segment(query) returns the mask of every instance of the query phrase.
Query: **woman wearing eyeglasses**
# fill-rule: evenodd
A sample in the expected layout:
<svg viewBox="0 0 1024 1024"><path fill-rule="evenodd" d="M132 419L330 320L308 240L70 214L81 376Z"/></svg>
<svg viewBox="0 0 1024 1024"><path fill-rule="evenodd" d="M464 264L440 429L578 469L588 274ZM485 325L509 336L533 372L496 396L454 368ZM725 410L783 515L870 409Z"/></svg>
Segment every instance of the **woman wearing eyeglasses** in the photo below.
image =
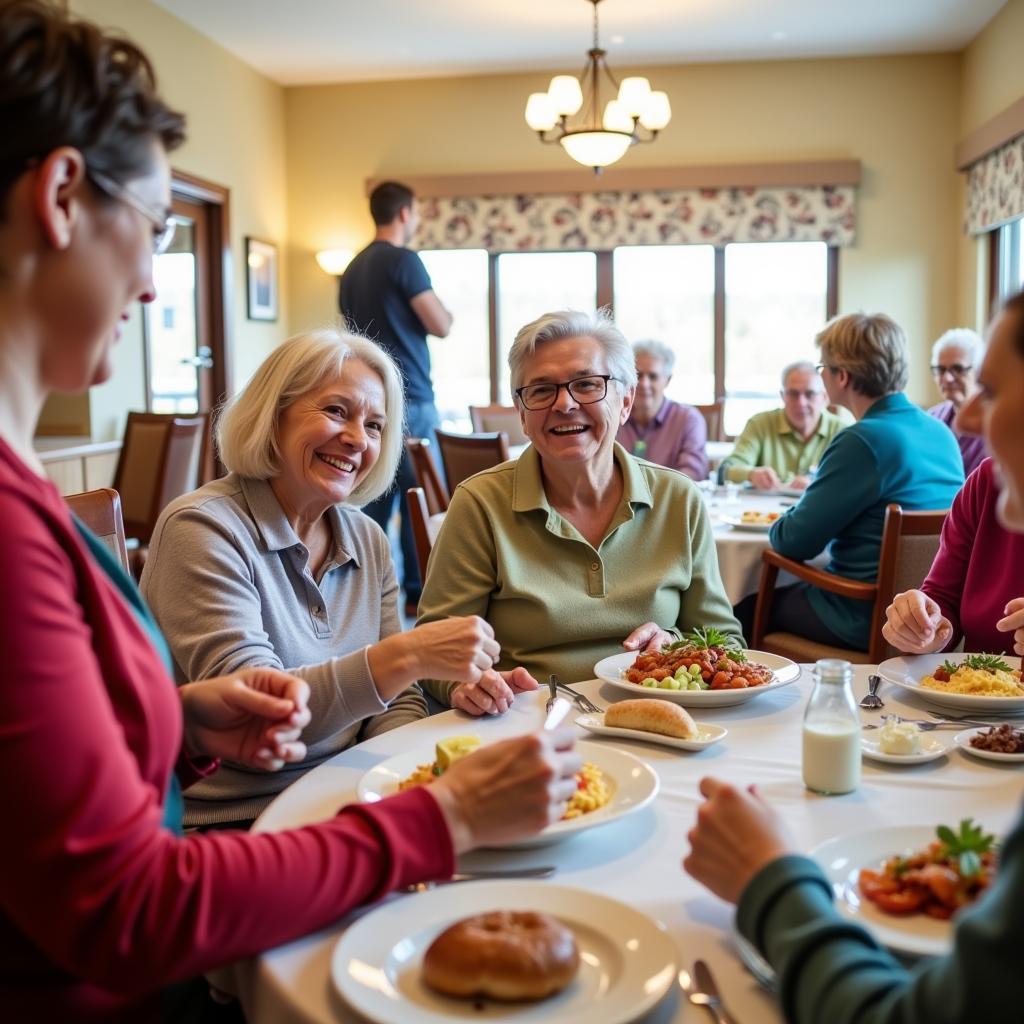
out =
<svg viewBox="0 0 1024 1024"><path fill-rule="evenodd" d="M556 672L566 683L592 677L596 661L623 650L656 649L694 626L714 626L742 640L721 582L710 523L696 486L677 471L634 459L614 439L630 413L637 379L633 351L606 313L555 312L543 316L519 330L509 355L513 396L531 446L517 459L472 477L457 488L431 556L419 610L421 623L453 615L479 615L491 623L502 650L497 676L475 683L428 682L428 687L440 699L473 714L504 712L515 695L517 677L501 670L520 665L538 679Z"/></svg>
<svg viewBox="0 0 1024 1024"><path fill-rule="evenodd" d="M963 460L965 476L969 476L980 464L988 452L984 441L980 436L960 431L954 423L959 410L974 391L976 384L976 368L980 365L984 352L984 343L975 331L963 327L946 331L932 347L931 370L944 400L927 410L928 414L940 420L953 432L959 444Z"/></svg>

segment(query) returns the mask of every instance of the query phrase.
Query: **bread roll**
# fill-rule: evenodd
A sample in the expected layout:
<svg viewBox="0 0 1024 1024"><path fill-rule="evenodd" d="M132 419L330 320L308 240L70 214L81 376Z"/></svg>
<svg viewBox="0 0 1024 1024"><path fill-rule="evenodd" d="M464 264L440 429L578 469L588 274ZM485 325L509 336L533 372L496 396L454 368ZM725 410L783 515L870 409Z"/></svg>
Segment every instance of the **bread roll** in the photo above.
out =
<svg viewBox="0 0 1024 1024"><path fill-rule="evenodd" d="M463 998L487 997L509 1001L540 1000L559 991L573 981L579 965L579 956L573 932L554 917L539 912L498 910L463 919L446 929L432 942L424 957L422 978L427 985L445 994Z"/></svg>
<svg viewBox="0 0 1024 1024"><path fill-rule="evenodd" d="M604 724L609 727L635 729L681 739L695 739L698 734L697 726L686 710L673 702L661 699L630 699L612 704L604 713Z"/></svg>

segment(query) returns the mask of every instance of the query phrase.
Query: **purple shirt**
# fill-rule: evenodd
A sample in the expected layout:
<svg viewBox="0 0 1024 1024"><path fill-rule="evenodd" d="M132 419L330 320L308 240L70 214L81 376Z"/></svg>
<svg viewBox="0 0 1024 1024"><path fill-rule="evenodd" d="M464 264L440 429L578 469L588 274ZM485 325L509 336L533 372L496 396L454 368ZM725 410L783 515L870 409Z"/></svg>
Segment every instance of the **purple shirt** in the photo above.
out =
<svg viewBox="0 0 1024 1024"><path fill-rule="evenodd" d="M944 423L954 434L958 442L963 460L965 476L969 476L989 454L982 437L975 435L959 433L955 428L954 423L956 412L952 402L947 400L927 409L928 414Z"/></svg>
<svg viewBox="0 0 1024 1024"><path fill-rule="evenodd" d="M639 458L677 470L695 480L705 480L710 470L706 453L707 429L703 415L693 407L665 399L657 414L645 427L638 427L632 416L619 428L617 439L630 453Z"/></svg>
<svg viewBox="0 0 1024 1024"><path fill-rule="evenodd" d="M953 627L954 635L946 649L953 649L963 635L965 651L1013 654L1013 632L999 632L994 624L1003 617L1006 604L1013 598L1024 596L1024 534L1010 533L997 522L995 510L999 489L994 477L993 461L986 457L955 498L942 530L939 550L921 589L936 602Z"/></svg>

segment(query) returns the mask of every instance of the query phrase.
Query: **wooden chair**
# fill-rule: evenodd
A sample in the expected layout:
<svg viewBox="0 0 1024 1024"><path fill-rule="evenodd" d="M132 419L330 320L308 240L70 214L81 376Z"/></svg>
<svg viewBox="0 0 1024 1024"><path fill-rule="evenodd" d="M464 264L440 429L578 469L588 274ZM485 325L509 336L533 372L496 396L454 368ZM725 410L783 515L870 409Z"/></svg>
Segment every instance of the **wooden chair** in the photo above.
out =
<svg viewBox="0 0 1024 1024"><path fill-rule="evenodd" d="M447 510L449 502L449 494L442 481L430 452L430 439L407 438L405 444L411 460L414 474L419 488L423 491L429 516Z"/></svg>
<svg viewBox="0 0 1024 1024"><path fill-rule="evenodd" d="M500 431L507 434L509 445L516 446L528 444L529 440L523 431L519 412L515 406L489 405L487 406L470 406L469 410L473 431L477 433L494 432Z"/></svg>
<svg viewBox="0 0 1024 1024"><path fill-rule="evenodd" d="M726 440L724 432L724 399L718 399L713 404L693 406L704 416L707 428L707 436L709 441L722 441Z"/></svg>
<svg viewBox="0 0 1024 1024"><path fill-rule="evenodd" d="M781 555L770 549L765 550L751 641L752 648L782 655L798 662L813 662L823 658L839 658L856 663L876 664L898 653L886 643L881 633L886 610L896 593L919 586L927 574L937 552L941 530L948 510L907 512L897 504L890 504L886 510L880 552L877 582L870 583L830 574ZM788 571L799 579L827 591L844 597L873 603L868 650L862 651L824 645L792 633L767 631L779 569Z"/></svg>
<svg viewBox="0 0 1024 1024"><path fill-rule="evenodd" d="M427 501L423 488L417 487L407 489L406 495L407 504L415 545L421 583L425 583L428 560L432 545L427 526L429 515Z"/></svg>
<svg viewBox="0 0 1024 1024"><path fill-rule="evenodd" d="M126 571L131 571L122 518L120 496L116 490L108 487L66 496L65 500L73 514L117 556Z"/></svg>
<svg viewBox="0 0 1024 1024"><path fill-rule="evenodd" d="M457 485L470 476L509 460L508 435L502 431L467 435L446 432L438 430L436 434L449 490L453 491Z"/></svg>

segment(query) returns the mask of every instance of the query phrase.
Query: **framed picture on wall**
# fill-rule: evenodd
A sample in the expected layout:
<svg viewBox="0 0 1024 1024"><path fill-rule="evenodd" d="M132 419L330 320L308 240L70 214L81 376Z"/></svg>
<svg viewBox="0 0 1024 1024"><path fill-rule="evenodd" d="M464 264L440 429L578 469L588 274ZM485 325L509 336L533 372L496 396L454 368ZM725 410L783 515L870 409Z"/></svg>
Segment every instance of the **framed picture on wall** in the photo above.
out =
<svg viewBox="0 0 1024 1024"><path fill-rule="evenodd" d="M247 315L250 320L273 321L278 320L278 249L275 244L246 236L247 306Z"/></svg>

